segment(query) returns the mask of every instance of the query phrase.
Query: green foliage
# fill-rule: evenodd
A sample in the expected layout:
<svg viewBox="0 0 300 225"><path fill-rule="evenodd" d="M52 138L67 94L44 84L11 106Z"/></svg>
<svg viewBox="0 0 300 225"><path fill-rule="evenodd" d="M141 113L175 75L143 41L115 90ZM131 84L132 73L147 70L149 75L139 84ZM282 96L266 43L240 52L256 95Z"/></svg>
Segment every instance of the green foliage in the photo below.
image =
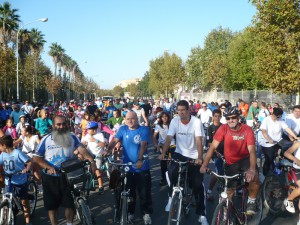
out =
<svg viewBox="0 0 300 225"><path fill-rule="evenodd" d="M174 53L171 55L167 52L165 52L164 55L150 61L150 71L149 88L151 92L158 94L165 93L167 97L169 94L173 94L178 87L178 85L183 83L184 79L185 71L182 59Z"/></svg>
<svg viewBox="0 0 300 225"><path fill-rule="evenodd" d="M196 47L191 49L191 52L186 62L186 69L187 75L185 81L185 85L189 88L196 86L200 88L203 88L205 83L203 79L204 78L202 68L203 51L200 47Z"/></svg>
<svg viewBox="0 0 300 225"><path fill-rule="evenodd" d="M116 97L123 97L124 95L124 91L122 87L120 86L115 86L112 91L115 98Z"/></svg>
<svg viewBox="0 0 300 225"><path fill-rule="evenodd" d="M152 92L149 88L150 77L150 73L147 71L146 71L143 78L142 79L137 85L138 96L143 97L148 97L152 96Z"/></svg>
<svg viewBox="0 0 300 225"><path fill-rule="evenodd" d="M133 83L131 84L129 84L125 89L126 92L129 92L131 97L140 97L138 96L138 92L137 85Z"/></svg>
<svg viewBox="0 0 300 225"><path fill-rule="evenodd" d="M299 89L299 76L300 78L299 63L300 63L298 58L300 49L300 0L288 0L284 1L280 0L252 0L252 2L257 8L257 14L254 21L255 28L254 31L258 39L257 46L255 69L257 73L261 76L265 84L276 92L285 93L296 93Z"/></svg>

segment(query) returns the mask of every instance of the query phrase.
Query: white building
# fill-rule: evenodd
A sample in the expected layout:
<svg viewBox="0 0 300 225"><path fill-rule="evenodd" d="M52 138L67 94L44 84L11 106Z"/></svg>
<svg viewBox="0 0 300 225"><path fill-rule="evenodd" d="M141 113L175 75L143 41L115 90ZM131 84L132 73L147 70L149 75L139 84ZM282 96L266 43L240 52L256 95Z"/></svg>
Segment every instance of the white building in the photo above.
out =
<svg viewBox="0 0 300 225"><path fill-rule="evenodd" d="M141 78L132 78L130 79L121 81L121 82L116 85L117 86L121 86L122 88L126 88L128 85L133 84L137 84L140 80L141 82Z"/></svg>

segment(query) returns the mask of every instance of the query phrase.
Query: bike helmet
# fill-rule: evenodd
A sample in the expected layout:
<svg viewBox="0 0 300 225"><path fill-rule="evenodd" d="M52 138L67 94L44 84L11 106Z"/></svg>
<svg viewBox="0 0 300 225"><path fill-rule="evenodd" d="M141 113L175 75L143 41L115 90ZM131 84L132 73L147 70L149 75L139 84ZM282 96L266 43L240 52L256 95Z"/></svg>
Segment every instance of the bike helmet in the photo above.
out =
<svg viewBox="0 0 300 225"><path fill-rule="evenodd" d="M98 123L93 121L91 121L86 125L86 129L97 129L98 127Z"/></svg>
<svg viewBox="0 0 300 225"><path fill-rule="evenodd" d="M240 115L240 112L237 107L233 106L234 107L229 107L225 109L224 116L226 117L234 115L238 115L236 116Z"/></svg>

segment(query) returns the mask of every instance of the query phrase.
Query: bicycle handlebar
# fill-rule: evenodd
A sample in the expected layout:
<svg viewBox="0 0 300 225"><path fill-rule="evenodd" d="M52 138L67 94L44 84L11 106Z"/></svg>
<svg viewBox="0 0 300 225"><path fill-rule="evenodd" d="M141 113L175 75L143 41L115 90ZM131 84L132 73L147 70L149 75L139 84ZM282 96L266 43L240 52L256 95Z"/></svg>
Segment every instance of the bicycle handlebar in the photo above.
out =
<svg viewBox="0 0 300 225"><path fill-rule="evenodd" d="M220 175L218 174L213 171L209 170L207 170L207 174L212 174L220 178L227 179L232 179L240 177L243 177L244 175L245 174L241 174L241 173L233 175L234 176Z"/></svg>

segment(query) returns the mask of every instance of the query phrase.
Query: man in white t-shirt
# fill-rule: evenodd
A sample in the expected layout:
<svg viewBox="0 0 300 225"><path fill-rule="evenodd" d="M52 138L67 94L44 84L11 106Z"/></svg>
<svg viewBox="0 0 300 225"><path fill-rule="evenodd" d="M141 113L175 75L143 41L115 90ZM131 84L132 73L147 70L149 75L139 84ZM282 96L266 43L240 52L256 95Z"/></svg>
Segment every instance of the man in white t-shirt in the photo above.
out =
<svg viewBox="0 0 300 225"><path fill-rule="evenodd" d="M173 155L174 160L183 161L181 162L195 160L195 164L189 164L188 169L188 177L192 185L194 195L197 200L196 205L196 214L200 216L198 221L203 225L209 225L206 218L205 201L205 191L203 183L203 174L200 173L200 166L203 162L203 155L202 138L203 134L202 129L202 124L200 120L189 113L189 104L186 100L182 100L177 103L178 117L173 118L170 125L166 141L163 147L162 153L159 157L159 159L163 159L169 147L174 136L176 137L176 149ZM170 210L171 200L173 185L177 183L178 175L178 164L172 161L170 165L168 170L168 174L170 182L169 191L169 200L165 210L168 211Z"/></svg>
<svg viewBox="0 0 300 225"><path fill-rule="evenodd" d="M78 107L74 114L75 114L75 125L77 125L81 124L82 119L84 114L84 110L83 112L82 107L81 105L78 105Z"/></svg>
<svg viewBox="0 0 300 225"><path fill-rule="evenodd" d="M285 130L293 139L297 139L296 135L293 132L287 125L284 120L281 119L283 112L281 108L274 108L273 110L273 114L265 118L262 123L260 128L262 132L264 139L261 143L263 152L265 157L265 161L263 167L263 175L265 176L267 175L270 168L273 164L273 162L280 147L277 142L280 142L282 138L282 131ZM291 144L292 146L292 141Z"/></svg>
<svg viewBox="0 0 300 225"><path fill-rule="evenodd" d="M299 137L300 135L300 105L295 105L293 108L293 112L286 117L286 123L290 129L294 132L295 135ZM287 140L289 140L288 134L284 131L284 138Z"/></svg>
<svg viewBox="0 0 300 225"><path fill-rule="evenodd" d="M212 114L211 110L207 108L207 103L205 102L203 102L201 108L201 110L200 108L197 114L197 117L200 118L200 119L203 124L206 123L210 123L212 118Z"/></svg>
<svg viewBox="0 0 300 225"><path fill-rule="evenodd" d="M138 101L134 101L133 104L133 106L132 111L133 111L137 114L139 126L140 125L148 126L148 120L145 114L145 112L143 108L141 108Z"/></svg>

